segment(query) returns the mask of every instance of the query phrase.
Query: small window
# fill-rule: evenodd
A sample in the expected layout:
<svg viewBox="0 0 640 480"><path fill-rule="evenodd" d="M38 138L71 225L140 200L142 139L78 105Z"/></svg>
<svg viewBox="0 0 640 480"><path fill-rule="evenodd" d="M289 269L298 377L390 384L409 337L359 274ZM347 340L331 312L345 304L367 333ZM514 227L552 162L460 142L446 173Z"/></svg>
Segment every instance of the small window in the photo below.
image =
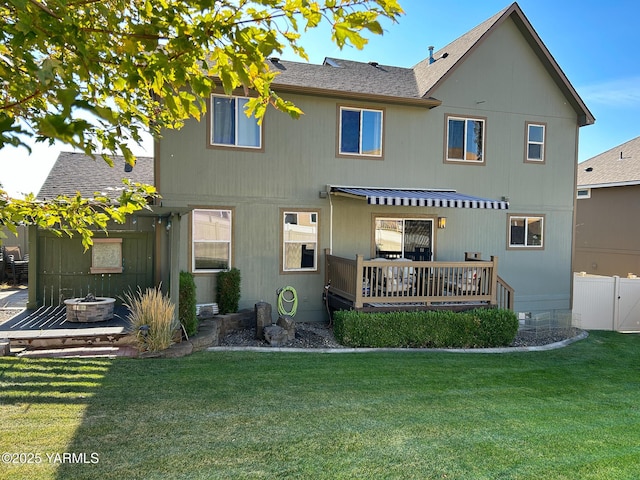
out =
<svg viewBox="0 0 640 480"><path fill-rule="evenodd" d="M591 189L589 188L585 189L578 189L577 192L577 199L586 199L591 198Z"/></svg>
<svg viewBox="0 0 640 480"><path fill-rule="evenodd" d="M509 229L508 236L509 248L523 248L542 249L544 246L544 216L527 216L509 215Z"/></svg>
<svg viewBox="0 0 640 480"><path fill-rule="evenodd" d="M232 241L232 210L196 209L192 213L192 271L196 273L205 272L216 272L222 270L227 270L231 267Z"/></svg>
<svg viewBox="0 0 640 480"><path fill-rule="evenodd" d="M260 149L262 145L262 134L261 127L255 117L248 117L245 113L245 107L250 98L244 97L233 97L218 95L211 95L211 108L210 117L211 121L210 136L210 145L217 146L239 147L256 149Z"/></svg>
<svg viewBox="0 0 640 480"><path fill-rule="evenodd" d="M477 118L468 118L447 116L447 131L446 136L447 140L446 157L446 162L463 162L471 164L484 164L485 160L484 155L485 133L485 120Z"/></svg>
<svg viewBox="0 0 640 480"><path fill-rule="evenodd" d="M382 157L383 148L382 144L383 120L383 110L378 110L344 107L340 107L339 132L339 155L374 157Z"/></svg>
<svg viewBox="0 0 640 480"><path fill-rule="evenodd" d="M282 253L282 268L283 272L316 272L318 259L318 212L312 211L282 211L282 230L283 234Z"/></svg>
<svg viewBox="0 0 640 480"><path fill-rule="evenodd" d="M545 140L546 128L544 124L530 123L526 123L526 130L527 139L526 150L526 155L525 162L540 163L545 163Z"/></svg>

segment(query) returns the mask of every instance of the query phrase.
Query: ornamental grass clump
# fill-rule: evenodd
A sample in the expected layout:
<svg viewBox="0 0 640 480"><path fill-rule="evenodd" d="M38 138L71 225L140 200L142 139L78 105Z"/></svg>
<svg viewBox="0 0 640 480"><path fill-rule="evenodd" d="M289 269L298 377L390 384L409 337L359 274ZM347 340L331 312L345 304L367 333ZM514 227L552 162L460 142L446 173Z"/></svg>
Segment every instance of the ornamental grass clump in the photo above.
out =
<svg viewBox="0 0 640 480"><path fill-rule="evenodd" d="M161 290L159 286L155 288L148 288L143 292L139 287L136 294L125 293L125 304L130 310L128 318L132 328L136 335L139 350L154 352L164 350L170 346L175 333L180 327L179 321L174 317L175 306Z"/></svg>

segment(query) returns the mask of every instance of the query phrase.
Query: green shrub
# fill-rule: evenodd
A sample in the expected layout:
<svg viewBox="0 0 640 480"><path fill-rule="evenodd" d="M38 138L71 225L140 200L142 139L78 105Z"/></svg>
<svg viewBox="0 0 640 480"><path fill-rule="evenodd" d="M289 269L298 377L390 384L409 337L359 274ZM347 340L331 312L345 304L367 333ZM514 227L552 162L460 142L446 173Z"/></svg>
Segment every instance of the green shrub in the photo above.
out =
<svg viewBox="0 0 640 480"><path fill-rule="evenodd" d="M174 335L179 326L179 322L175 317L175 306L165 294L158 288L148 288L143 293L139 287L136 294L128 293L124 295L125 304L130 310L128 318L133 330L137 335L138 347L139 351L149 351L153 352L163 350L170 346Z"/></svg>
<svg viewBox="0 0 640 480"><path fill-rule="evenodd" d="M193 275L189 272L181 271L179 279L179 312L178 314L180 322L184 328L187 335L190 336L196 334L198 327L198 321L196 313L196 287Z"/></svg>
<svg viewBox="0 0 640 480"><path fill-rule="evenodd" d="M233 268L227 271L222 271L217 274L216 295L218 307L221 314L234 313L238 311L240 296L240 272L237 268Z"/></svg>
<svg viewBox="0 0 640 480"><path fill-rule="evenodd" d="M518 322L514 313L508 310L498 309L476 309L463 312L441 311L370 313L351 311L339 311L334 313L334 334L341 344L353 347L439 348L462 348L507 346L514 340L518 327Z"/></svg>

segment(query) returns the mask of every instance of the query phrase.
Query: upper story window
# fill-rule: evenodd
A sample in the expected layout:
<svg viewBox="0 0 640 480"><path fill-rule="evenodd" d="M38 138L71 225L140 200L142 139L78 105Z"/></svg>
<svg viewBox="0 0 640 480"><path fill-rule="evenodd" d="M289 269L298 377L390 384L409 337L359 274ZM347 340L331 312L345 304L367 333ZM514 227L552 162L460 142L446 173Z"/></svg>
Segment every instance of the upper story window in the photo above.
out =
<svg viewBox="0 0 640 480"><path fill-rule="evenodd" d="M546 127L544 124L536 123L526 123L526 132L527 138L525 162L541 163L545 163L545 139Z"/></svg>
<svg viewBox="0 0 640 480"><path fill-rule="evenodd" d="M192 213L192 272L214 272L231 268L232 238L232 210L195 209Z"/></svg>
<svg viewBox="0 0 640 480"><path fill-rule="evenodd" d="M376 157L381 158L383 154L382 137L383 139L383 110L378 110L347 107L339 107L339 147L338 154L348 156Z"/></svg>
<svg viewBox="0 0 640 480"><path fill-rule="evenodd" d="M282 268L283 272L314 272L318 271L317 263L318 261L318 211L289 211L282 211Z"/></svg>
<svg viewBox="0 0 640 480"><path fill-rule="evenodd" d="M215 95L211 95L211 114L210 145L217 146L225 146L258 149L262 148L262 130L255 117L248 117L245 113L245 107L250 98L244 97Z"/></svg>
<svg viewBox="0 0 640 480"><path fill-rule="evenodd" d="M479 118L471 118L451 116L447 116L447 131L446 136L447 140L446 155L445 161L450 162L463 162L473 164L484 164L485 160L484 156L485 134L485 119Z"/></svg>
<svg viewBox="0 0 640 480"><path fill-rule="evenodd" d="M542 249L544 246L544 216L509 215L509 230L508 234L509 248L523 248Z"/></svg>

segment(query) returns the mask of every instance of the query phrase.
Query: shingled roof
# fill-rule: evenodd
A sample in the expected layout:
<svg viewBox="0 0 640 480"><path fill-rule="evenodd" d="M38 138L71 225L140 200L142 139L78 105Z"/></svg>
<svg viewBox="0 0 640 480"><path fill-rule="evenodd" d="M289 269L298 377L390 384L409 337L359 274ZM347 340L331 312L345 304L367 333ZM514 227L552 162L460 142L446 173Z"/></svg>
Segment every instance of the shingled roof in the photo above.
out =
<svg viewBox="0 0 640 480"><path fill-rule="evenodd" d="M78 192L85 197L92 197L95 192L109 192L109 190L121 188L123 177L134 181L152 185L154 181L153 166L153 157L137 157L136 165L131 172L125 172L124 168L125 162L124 157L118 156L113 157L114 167L110 167L101 157L97 157L95 160L81 153L61 152L37 195L38 199L52 199L59 195L73 196Z"/></svg>
<svg viewBox="0 0 640 480"><path fill-rule="evenodd" d="M640 136L606 151L579 164L578 168L577 183L579 188L593 188L617 186L632 185L636 185L640 184Z"/></svg>
<svg viewBox="0 0 640 480"><path fill-rule="evenodd" d="M381 65L373 62L367 63L328 58L320 65L271 59L269 67L280 74L273 81L274 89L285 92L298 92L345 97L363 97L372 100L411 104L432 108L442 104L441 100L435 98L437 88L465 59L486 38L505 21L512 19L551 76L570 102L577 114L580 126L594 123L595 119L533 28L517 3L509 6L438 51L431 58L427 58L410 68Z"/></svg>

